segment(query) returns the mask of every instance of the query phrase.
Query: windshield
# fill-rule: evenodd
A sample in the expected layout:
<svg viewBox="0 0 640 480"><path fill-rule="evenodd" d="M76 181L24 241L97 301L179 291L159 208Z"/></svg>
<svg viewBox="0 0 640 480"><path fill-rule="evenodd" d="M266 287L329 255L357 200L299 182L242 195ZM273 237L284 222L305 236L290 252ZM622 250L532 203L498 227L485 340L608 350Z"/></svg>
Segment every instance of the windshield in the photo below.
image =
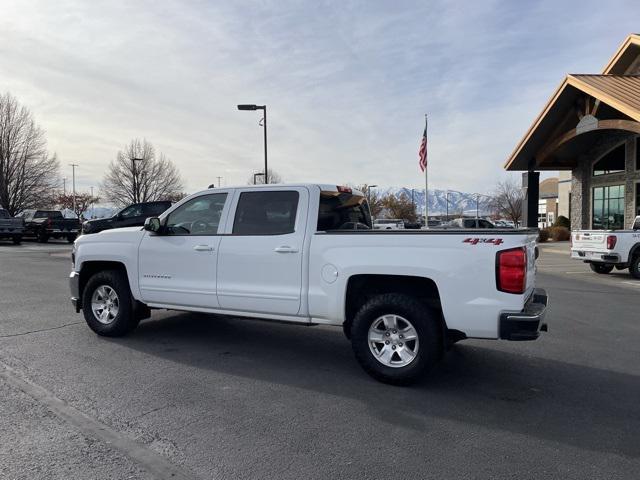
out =
<svg viewBox="0 0 640 480"><path fill-rule="evenodd" d="M321 191L320 200L317 230L322 231L343 229L371 229L372 225L368 205L364 196L349 193L333 191Z"/></svg>

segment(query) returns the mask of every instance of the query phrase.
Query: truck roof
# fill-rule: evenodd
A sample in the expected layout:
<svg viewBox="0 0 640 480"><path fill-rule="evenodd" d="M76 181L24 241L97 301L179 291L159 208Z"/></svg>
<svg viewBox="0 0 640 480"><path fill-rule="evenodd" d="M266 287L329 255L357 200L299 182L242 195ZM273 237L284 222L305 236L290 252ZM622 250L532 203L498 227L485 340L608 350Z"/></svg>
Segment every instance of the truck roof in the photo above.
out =
<svg viewBox="0 0 640 480"><path fill-rule="evenodd" d="M234 185L222 187L217 187L211 186L204 191L220 189L257 189L255 190L266 189L276 187L317 187L322 191L338 192L340 188L351 189L351 193L360 196L364 196L363 192L347 185L328 184L310 183L280 183L276 184L242 185Z"/></svg>

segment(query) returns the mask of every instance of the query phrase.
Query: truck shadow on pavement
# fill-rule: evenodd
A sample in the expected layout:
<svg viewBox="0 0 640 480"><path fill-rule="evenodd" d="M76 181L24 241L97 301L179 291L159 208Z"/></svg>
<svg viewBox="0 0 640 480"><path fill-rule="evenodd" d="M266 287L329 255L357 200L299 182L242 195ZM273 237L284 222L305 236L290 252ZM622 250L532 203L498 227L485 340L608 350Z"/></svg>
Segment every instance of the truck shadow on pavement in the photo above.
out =
<svg viewBox="0 0 640 480"><path fill-rule="evenodd" d="M165 360L238 377L240 382L253 380L290 386L356 400L378 421L405 428L426 432L434 420L445 419L534 437L590 450L615 453L630 458L640 458L640 405L640 380L637 376L573 364L495 349L473 342L457 344L423 382L408 388L395 387L378 383L361 370L353 356L350 345L340 329L299 327L243 319L171 312L154 314L154 318L141 323L135 334L123 339L111 340L121 345Z"/></svg>

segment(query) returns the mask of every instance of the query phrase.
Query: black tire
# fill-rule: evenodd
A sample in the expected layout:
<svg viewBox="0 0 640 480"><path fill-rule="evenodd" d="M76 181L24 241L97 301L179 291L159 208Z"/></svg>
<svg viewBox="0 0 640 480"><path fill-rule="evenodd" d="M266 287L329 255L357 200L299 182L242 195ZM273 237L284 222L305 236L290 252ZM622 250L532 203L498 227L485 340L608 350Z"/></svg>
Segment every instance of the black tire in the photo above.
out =
<svg viewBox="0 0 640 480"><path fill-rule="evenodd" d="M67 234L67 239L68 243L72 243L76 240L77 236L76 234L69 234L68 236Z"/></svg>
<svg viewBox="0 0 640 480"><path fill-rule="evenodd" d="M13 244L16 245L20 245L22 241L22 237L18 235L19 236L14 236L12 239Z"/></svg>
<svg viewBox="0 0 640 480"><path fill-rule="evenodd" d="M632 259L630 263L629 270L630 274L636 279L640 279L640 255L635 255Z"/></svg>
<svg viewBox="0 0 640 480"><path fill-rule="evenodd" d="M100 336L114 337L123 336L131 332L137 327L139 320L136 316L134 310L134 301L131 294L126 274L117 270L106 270L95 274L89 279L83 293L83 297L82 301L84 317L89 327ZM114 318L107 323L103 323L97 318L92 309L92 298L95 291L104 286L106 286L114 290L117 296L118 311Z"/></svg>
<svg viewBox="0 0 640 480"><path fill-rule="evenodd" d="M600 263L589 263L590 267L593 272L600 274L608 274L614 269L613 265L604 264Z"/></svg>
<svg viewBox="0 0 640 480"><path fill-rule="evenodd" d="M47 243L49 239L49 236L45 233L47 232L40 232L37 237L37 241L40 243Z"/></svg>
<svg viewBox="0 0 640 480"><path fill-rule="evenodd" d="M363 369L373 377L382 382L397 385L405 385L415 382L436 364L441 355L443 338L438 315L417 299L408 295L391 293L376 296L363 305L354 318L351 328L351 337L352 347L356 357ZM397 367L385 365L379 361L372 351L369 345L369 329L380 317L390 314L397 315L409 321L417 333L419 347L412 361L406 365Z"/></svg>

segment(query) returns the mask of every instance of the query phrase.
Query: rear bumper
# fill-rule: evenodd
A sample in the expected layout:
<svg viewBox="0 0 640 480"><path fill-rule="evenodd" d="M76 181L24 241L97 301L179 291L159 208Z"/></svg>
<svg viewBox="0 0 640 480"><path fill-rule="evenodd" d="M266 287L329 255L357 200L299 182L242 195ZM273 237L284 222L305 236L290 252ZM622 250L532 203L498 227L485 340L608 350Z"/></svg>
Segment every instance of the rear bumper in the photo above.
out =
<svg viewBox="0 0 640 480"><path fill-rule="evenodd" d="M588 263L594 262L616 264L623 263L619 255L615 253L607 253L585 250L572 249L571 254L571 258L576 259L582 260Z"/></svg>
<svg viewBox="0 0 640 480"><path fill-rule="evenodd" d="M541 331L547 331L547 326L545 319L548 303L548 295L544 289L535 289L532 295L525 305L523 310L519 312L505 312L500 315L499 322L499 331L501 339L516 341L534 340L538 338Z"/></svg>
<svg viewBox="0 0 640 480"><path fill-rule="evenodd" d="M79 281L80 275L78 272L72 271L69 277L69 283L71 296L70 299L72 304L78 313L82 307L81 302L79 291Z"/></svg>

